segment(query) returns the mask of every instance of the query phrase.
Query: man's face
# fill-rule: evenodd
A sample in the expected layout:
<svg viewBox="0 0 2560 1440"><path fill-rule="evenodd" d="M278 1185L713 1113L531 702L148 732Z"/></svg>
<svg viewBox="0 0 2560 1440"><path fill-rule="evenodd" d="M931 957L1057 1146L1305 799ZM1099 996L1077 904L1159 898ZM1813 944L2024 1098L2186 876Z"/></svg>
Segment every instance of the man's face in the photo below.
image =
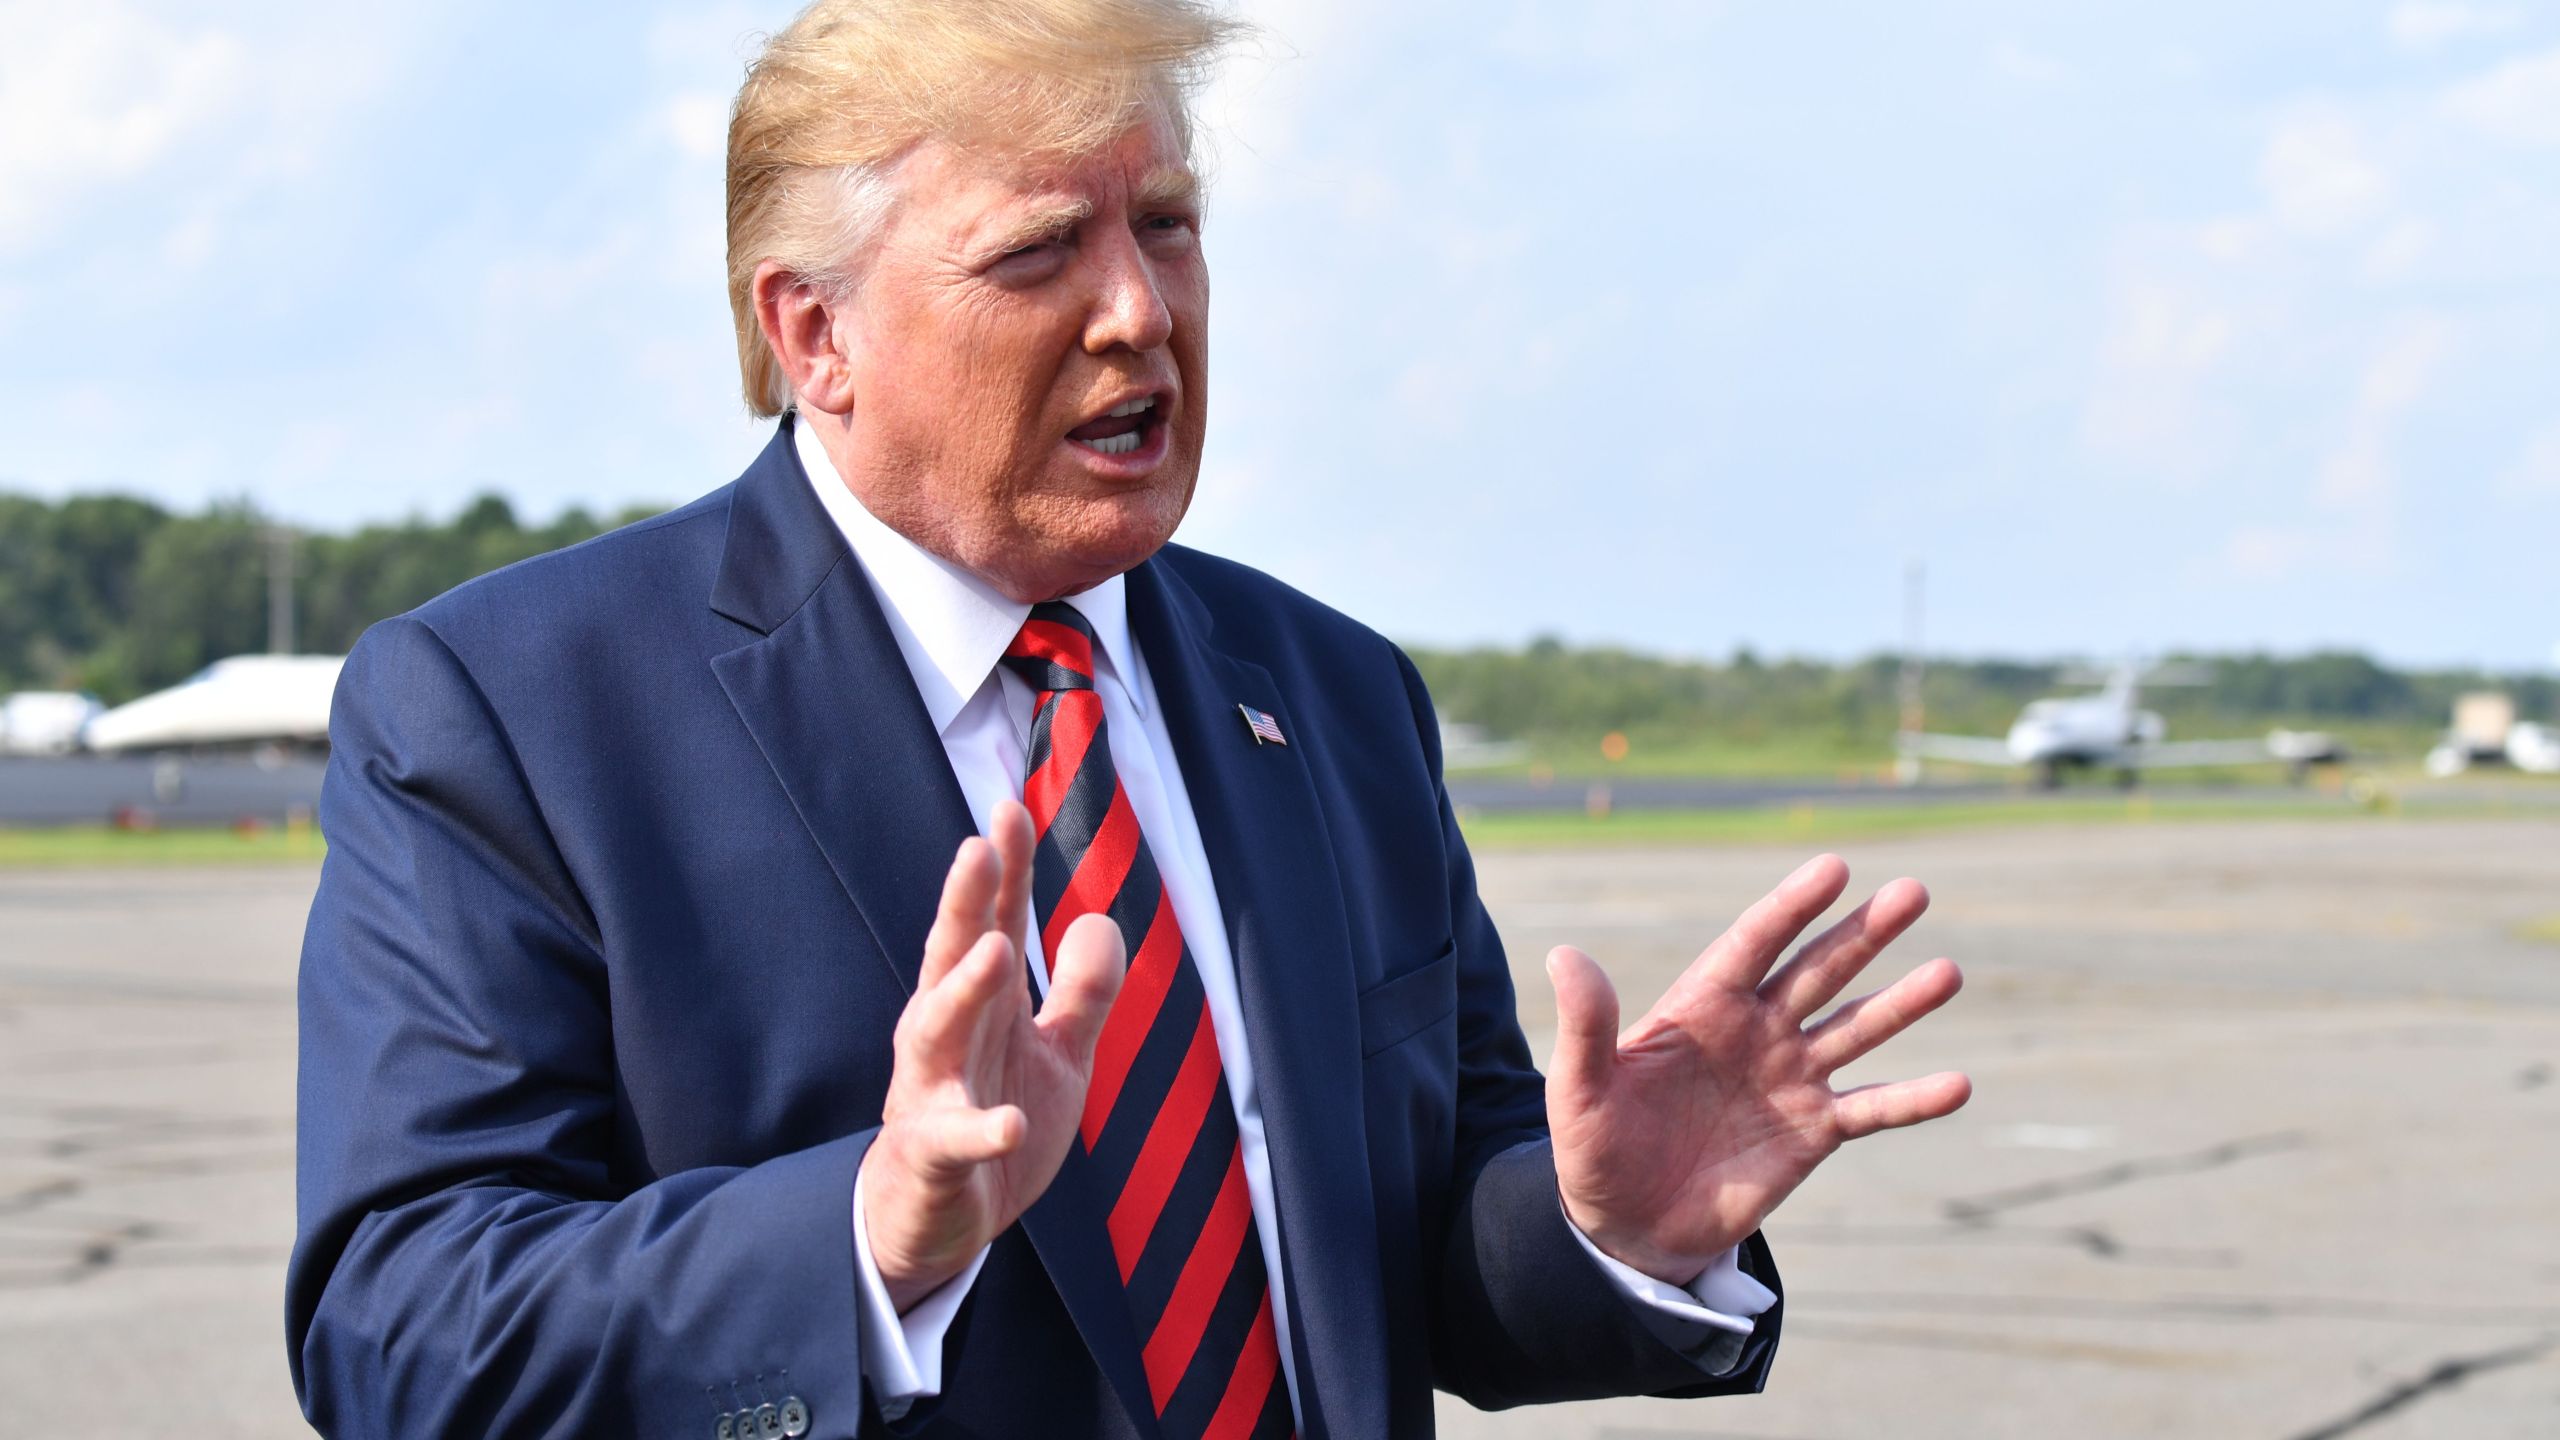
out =
<svg viewBox="0 0 2560 1440"><path fill-rule="evenodd" d="M1195 488L1204 436L1208 279L1200 245L1198 187L1161 119L1137 126L1100 153L1067 161L926 142L900 167L901 194L843 322L854 396L839 462L860 499L886 523L1021 600L1045 600L1084 589L1145 560L1174 533Z"/></svg>

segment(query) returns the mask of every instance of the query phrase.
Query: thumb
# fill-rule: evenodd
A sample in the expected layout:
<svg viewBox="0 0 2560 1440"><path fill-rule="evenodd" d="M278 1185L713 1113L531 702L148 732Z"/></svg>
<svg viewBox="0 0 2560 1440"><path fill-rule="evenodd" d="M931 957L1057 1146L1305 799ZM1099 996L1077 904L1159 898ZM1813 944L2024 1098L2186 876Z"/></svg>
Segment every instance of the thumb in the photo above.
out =
<svg viewBox="0 0 2560 1440"><path fill-rule="evenodd" d="M1558 946L1547 957L1547 973L1556 993L1557 1037L1549 1069L1551 1085L1562 1085L1564 1094L1582 1104L1592 1103L1608 1089L1614 1069L1620 1007L1613 985L1594 959L1572 946Z"/></svg>

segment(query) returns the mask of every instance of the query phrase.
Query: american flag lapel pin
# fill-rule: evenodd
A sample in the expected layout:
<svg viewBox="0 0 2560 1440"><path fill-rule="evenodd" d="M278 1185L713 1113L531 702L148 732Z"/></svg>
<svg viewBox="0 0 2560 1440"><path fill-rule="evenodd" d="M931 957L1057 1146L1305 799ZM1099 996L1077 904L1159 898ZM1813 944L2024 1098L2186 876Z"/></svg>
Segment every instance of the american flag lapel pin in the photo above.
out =
<svg viewBox="0 0 2560 1440"><path fill-rule="evenodd" d="M1238 709L1254 739L1257 746L1265 743L1286 746L1287 742L1273 716L1248 705L1238 704Z"/></svg>

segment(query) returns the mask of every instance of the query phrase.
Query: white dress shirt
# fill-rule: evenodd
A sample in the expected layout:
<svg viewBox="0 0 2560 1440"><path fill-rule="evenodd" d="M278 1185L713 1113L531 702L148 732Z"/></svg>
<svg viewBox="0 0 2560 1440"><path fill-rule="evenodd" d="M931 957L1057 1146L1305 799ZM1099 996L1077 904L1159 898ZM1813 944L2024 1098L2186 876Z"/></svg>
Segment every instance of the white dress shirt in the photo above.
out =
<svg viewBox="0 0 2560 1440"><path fill-rule="evenodd" d="M982 834L998 803L1022 798L1035 696L1026 681L997 664L1031 610L881 523L854 498L807 427L793 423L797 454L811 484L865 573ZM1276 1337L1294 1413L1299 1409L1269 1161L1231 951L1199 828L1145 663L1129 632L1124 578L1116 577L1069 600L1096 634L1096 677L1115 768L1155 862L1201 980L1240 1136L1245 1181L1271 1290ZM864 1372L889 1419L940 1390L943 1339L986 1254L900 1317L871 1254L857 1180L853 1207ZM1737 1252L1729 1252L1684 1290L1646 1276L1603 1254L1576 1230L1587 1253L1633 1297L1690 1321L1744 1333L1776 1297L1738 1269ZM1044 996L1049 982L1037 922L1024 925L1032 977Z"/></svg>

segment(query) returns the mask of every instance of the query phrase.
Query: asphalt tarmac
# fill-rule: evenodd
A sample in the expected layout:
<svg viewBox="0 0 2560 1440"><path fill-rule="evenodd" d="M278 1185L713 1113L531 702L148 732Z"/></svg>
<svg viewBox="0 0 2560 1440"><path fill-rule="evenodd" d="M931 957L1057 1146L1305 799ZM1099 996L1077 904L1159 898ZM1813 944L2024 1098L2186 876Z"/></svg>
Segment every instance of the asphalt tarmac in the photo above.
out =
<svg viewBox="0 0 2560 1440"><path fill-rule="evenodd" d="M2560 818L2439 818L2036 827L1907 838L1848 850L1862 890L1902 872L1928 880L1938 903L1883 971L1944 953L1967 965L1967 993L1852 1080L1963 1066L1977 1078L1975 1104L1941 1124L1853 1144L1790 1200L1769 1227L1790 1295L1787 1333L1767 1395L1705 1402L1622 1401L1485 1415L1444 1402L1441 1432L1465 1440L2232 1437L2516 1440L2560 1434L2560 945L2534 935L2560 908ZM281 1276L292 1216L293 966L313 871L33 872L0 872L0 1414L10 1426L219 1439L299 1434L281 1349ZM1720 848L1486 854L1482 887L1511 947L1523 1016L1543 1054L1552 1011L1539 960L1566 939L1599 956L1636 1014L1723 923L1802 857L1787 849Z"/></svg>

